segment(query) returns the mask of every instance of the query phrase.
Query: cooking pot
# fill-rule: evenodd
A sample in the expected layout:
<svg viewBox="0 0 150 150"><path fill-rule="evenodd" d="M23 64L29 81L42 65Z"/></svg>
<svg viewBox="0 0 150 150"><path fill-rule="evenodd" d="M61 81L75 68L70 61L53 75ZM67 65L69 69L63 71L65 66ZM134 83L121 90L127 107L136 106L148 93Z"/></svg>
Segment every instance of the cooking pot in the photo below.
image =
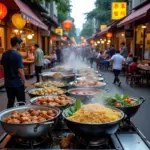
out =
<svg viewBox="0 0 150 150"><path fill-rule="evenodd" d="M49 132L54 128L57 122L58 117L60 114L60 110L58 108L52 107L39 106L33 105L25 105L27 106L12 107L14 108L7 109L1 112L0 113L0 121L3 128L5 132L13 136L19 137L22 138L26 138L30 139L36 138ZM40 109L51 110L55 111L57 115L53 118L52 119L37 123L21 124L16 124L8 123L4 122L4 119L10 115L15 111L22 111L27 110L30 109Z"/></svg>

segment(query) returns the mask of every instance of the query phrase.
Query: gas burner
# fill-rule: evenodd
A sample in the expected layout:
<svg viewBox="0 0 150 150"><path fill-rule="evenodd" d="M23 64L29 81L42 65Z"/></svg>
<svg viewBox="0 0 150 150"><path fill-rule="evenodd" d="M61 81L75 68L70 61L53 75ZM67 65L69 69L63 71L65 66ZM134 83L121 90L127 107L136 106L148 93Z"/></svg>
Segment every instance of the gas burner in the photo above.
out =
<svg viewBox="0 0 150 150"><path fill-rule="evenodd" d="M90 147L96 147L104 145L107 143L108 143L108 138L106 137L107 138L103 137L105 138L95 139L91 139L93 140L86 139L79 137L77 137L78 141L82 144Z"/></svg>
<svg viewBox="0 0 150 150"><path fill-rule="evenodd" d="M16 142L21 145L26 146L30 146L32 143L33 146L37 146L42 144L46 141L48 137L40 137L34 140L26 139L19 138L16 138Z"/></svg>
<svg viewBox="0 0 150 150"><path fill-rule="evenodd" d="M24 147L31 147L33 149L37 147L41 147L41 146L46 144L47 146L48 144L48 148L52 146L53 140L50 134L48 135L46 135L39 137L35 139L30 139L16 138L15 139L16 144L21 146Z"/></svg>

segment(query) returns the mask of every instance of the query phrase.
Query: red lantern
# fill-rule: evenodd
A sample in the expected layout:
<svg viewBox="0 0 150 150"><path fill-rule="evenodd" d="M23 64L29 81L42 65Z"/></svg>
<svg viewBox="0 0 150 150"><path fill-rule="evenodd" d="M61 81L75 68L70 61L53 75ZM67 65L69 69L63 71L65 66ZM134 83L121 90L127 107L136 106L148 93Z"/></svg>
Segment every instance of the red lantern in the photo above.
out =
<svg viewBox="0 0 150 150"><path fill-rule="evenodd" d="M110 32L109 31L106 35L107 38L112 38L112 33Z"/></svg>
<svg viewBox="0 0 150 150"><path fill-rule="evenodd" d="M56 39L55 35L54 37L53 35L51 38L52 41L55 41Z"/></svg>
<svg viewBox="0 0 150 150"><path fill-rule="evenodd" d="M71 29L73 24L71 23L73 22L69 20L65 20L62 25L63 25L63 28L67 31L69 31Z"/></svg>
<svg viewBox="0 0 150 150"><path fill-rule="evenodd" d="M90 43L93 44L94 44L94 40L91 40Z"/></svg>
<svg viewBox="0 0 150 150"><path fill-rule="evenodd" d="M7 13L7 7L2 3L0 3L0 21L4 18L6 17Z"/></svg>

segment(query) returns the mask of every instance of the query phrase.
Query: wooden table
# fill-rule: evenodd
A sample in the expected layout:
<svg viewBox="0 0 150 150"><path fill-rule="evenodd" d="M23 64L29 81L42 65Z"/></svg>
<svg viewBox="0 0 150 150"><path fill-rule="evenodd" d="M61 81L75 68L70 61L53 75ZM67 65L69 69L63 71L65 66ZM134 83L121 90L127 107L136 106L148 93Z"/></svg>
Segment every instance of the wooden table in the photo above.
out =
<svg viewBox="0 0 150 150"><path fill-rule="evenodd" d="M137 68L142 71L145 72L145 76L147 80L147 85L148 83L149 78L148 74L150 71L150 66L140 65L139 64Z"/></svg>
<svg viewBox="0 0 150 150"><path fill-rule="evenodd" d="M139 69L145 71L149 72L150 70L150 66L140 66L142 65L138 66Z"/></svg>

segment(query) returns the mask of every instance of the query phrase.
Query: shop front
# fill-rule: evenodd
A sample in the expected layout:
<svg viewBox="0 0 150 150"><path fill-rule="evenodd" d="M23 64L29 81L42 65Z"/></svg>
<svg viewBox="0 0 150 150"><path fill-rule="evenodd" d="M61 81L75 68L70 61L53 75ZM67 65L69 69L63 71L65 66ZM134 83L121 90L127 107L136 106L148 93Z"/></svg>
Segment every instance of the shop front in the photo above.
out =
<svg viewBox="0 0 150 150"><path fill-rule="evenodd" d="M135 48L135 55L139 57L142 60L150 60L150 36L149 27L149 23L145 23L147 24L141 24L136 26L136 33Z"/></svg>
<svg viewBox="0 0 150 150"><path fill-rule="evenodd" d="M150 13L150 3L149 3L145 5L137 8L129 15L118 24L118 27L124 26L130 26L130 33L133 37L133 39L131 43L132 46L131 46L133 50L132 49L133 54L137 56L144 62L149 62L150 60L150 21L149 17Z"/></svg>
<svg viewBox="0 0 150 150"><path fill-rule="evenodd" d="M108 49L109 49L110 45L111 47L112 41L112 32L108 32L111 30L111 26L109 26L105 28L98 33L94 36L94 42L95 40L94 46L98 48L99 51L104 51Z"/></svg>
<svg viewBox="0 0 150 150"><path fill-rule="evenodd" d="M32 53L33 55L32 46L36 43L40 45L41 45L41 36L40 29L47 30L48 30L48 27L44 24L30 7L22 1L14 0L9 2L12 3L10 4L7 2L9 1L2 0L2 3L7 6L8 12L6 19L4 20L5 24L3 24L0 21L0 54L2 55L5 50L10 48L11 47L10 43L10 39L15 36L16 36L20 37L23 41L23 43L21 48L19 51L23 58L25 74L26 75L30 76L34 74L34 59L29 58L29 53Z"/></svg>

